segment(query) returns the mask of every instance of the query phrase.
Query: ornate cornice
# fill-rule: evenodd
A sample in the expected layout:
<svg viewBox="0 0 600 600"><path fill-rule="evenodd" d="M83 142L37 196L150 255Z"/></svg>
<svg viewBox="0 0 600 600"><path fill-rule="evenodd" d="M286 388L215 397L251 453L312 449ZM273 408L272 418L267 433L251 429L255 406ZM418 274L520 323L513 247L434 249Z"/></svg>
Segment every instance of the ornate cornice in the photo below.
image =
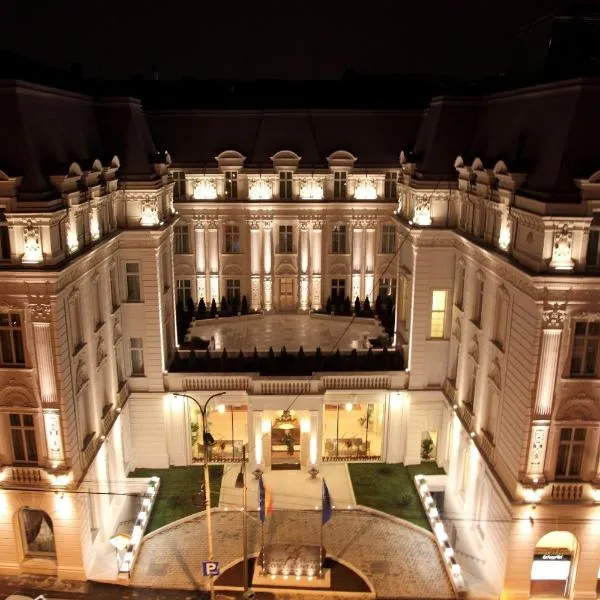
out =
<svg viewBox="0 0 600 600"><path fill-rule="evenodd" d="M31 313L32 322L36 323L49 323L51 320L51 305L47 303L40 303L36 304L30 304L29 309Z"/></svg>

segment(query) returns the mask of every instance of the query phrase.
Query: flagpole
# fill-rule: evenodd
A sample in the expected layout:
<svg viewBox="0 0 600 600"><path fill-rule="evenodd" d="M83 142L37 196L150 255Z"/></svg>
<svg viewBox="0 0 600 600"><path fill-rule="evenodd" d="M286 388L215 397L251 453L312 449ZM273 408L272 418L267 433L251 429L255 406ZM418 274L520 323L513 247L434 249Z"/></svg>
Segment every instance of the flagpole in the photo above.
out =
<svg viewBox="0 0 600 600"><path fill-rule="evenodd" d="M323 478L322 491L322 507L321 516L320 539L319 564L319 578L323 577L322 576L323 556L323 547L324 517L324 507L325 509L324 500L324 480Z"/></svg>
<svg viewBox="0 0 600 600"><path fill-rule="evenodd" d="M264 574L265 568L265 561L264 540L264 521L261 521L261 574Z"/></svg>

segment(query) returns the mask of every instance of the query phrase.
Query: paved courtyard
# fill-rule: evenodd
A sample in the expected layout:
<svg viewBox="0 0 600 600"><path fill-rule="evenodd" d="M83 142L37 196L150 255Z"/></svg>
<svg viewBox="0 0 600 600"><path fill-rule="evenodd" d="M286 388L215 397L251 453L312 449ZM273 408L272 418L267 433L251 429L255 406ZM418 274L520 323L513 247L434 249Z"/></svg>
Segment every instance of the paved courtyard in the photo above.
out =
<svg viewBox="0 0 600 600"><path fill-rule="evenodd" d="M372 584L378 597L387 598L454 598L453 591L432 536L427 532L398 519L362 508L349 510L336 509L331 520L324 528L324 544L329 555L347 562L361 571ZM208 557L206 519L203 513L177 522L147 536L142 545L131 583L148 587L175 587L184 590L203 589L208 581L203 577L201 563ZM319 544L321 510L275 510L265 524L265 542ZM240 510L218 510L213 513L213 528L215 532L215 559L224 567L241 558L242 515ZM248 530L249 549L258 552L260 545L260 528L256 513L249 513Z"/></svg>
<svg viewBox="0 0 600 600"><path fill-rule="evenodd" d="M241 350L245 353L253 353L255 346L259 352L267 352L271 346L277 352L285 345L288 351L297 351L301 345L305 351L313 351L319 346L323 352L335 350L338 346L342 352L352 350L354 344L359 350L364 339L374 339L385 333L374 319L357 319L350 325L350 318L333 317L326 315L311 317L307 315L274 315L233 317L195 321L190 330L191 337L197 336L207 340L214 336L216 351L222 351L225 347L229 352ZM337 347L335 342L343 335Z"/></svg>

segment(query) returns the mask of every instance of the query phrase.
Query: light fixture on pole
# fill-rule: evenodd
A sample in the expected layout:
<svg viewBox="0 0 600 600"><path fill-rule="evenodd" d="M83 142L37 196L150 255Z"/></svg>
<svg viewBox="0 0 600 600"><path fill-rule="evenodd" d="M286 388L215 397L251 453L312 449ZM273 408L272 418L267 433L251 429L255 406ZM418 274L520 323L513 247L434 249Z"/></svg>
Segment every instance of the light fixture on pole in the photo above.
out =
<svg viewBox="0 0 600 600"><path fill-rule="evenodd" d="M227 392L223 391L211 395L202 406L199 401L193 397L185 394L176 394L194 402L198 407L202 416L203 450L204 463L203 467L204 473L205 497L207 524L209 562L214 560L212 529L210 493L209 460L209 447L213 446L215 442L207 427L207 409L210 402L213 398L224 395ZM210 577L210 596L211 600L215 600L214 589L214 582L213 577Z"/></svg>

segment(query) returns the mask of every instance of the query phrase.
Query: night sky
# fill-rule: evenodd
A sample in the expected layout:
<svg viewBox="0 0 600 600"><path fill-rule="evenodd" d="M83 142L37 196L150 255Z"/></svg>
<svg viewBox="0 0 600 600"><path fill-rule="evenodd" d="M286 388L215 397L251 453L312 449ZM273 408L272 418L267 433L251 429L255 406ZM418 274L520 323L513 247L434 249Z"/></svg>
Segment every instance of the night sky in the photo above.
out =
<svg viewBox="0 0 600 600"><path fill-rule="evenodd" d="M218 77L231 78L338 79L346 69L374 73L431 73L472 78L505 70L510 56L512 40L519 27L556 7L558 0L466 0L450 1L404 0L348 2L306 0L294 3L270 0L240 2L233 0L183 2L160 2L121 0L117 2L77 1L3 0L2 5L2 36L0 43L5 48L55 66L68 68L71 63L82 62L84 76L120 79L139 72L149 77L153 63L158 65L161 79L179 78L186 75L198 78Z"/></svg>

